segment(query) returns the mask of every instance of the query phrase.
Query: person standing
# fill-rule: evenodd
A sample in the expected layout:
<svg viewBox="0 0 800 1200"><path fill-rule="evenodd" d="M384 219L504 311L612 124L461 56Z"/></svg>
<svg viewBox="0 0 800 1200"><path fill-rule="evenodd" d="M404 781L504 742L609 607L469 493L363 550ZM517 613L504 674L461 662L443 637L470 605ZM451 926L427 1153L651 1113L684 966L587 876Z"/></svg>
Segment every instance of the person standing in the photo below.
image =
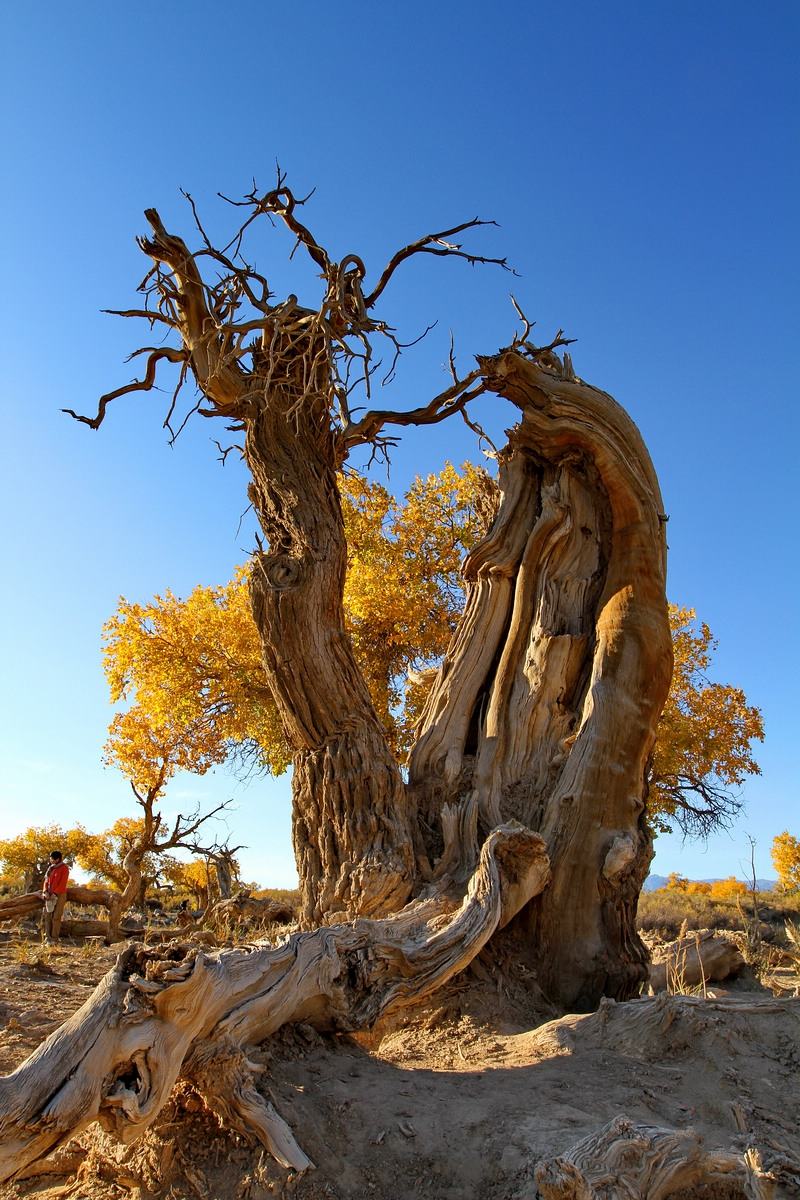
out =
<svg viewBox="0 0 800 1200"><path fill-rule="evenodd" d="M60 934L61 922L66 900L69 873L69 869L60 850L52 850L49 856L49 865L43 882L42 893L44 904L43 921L44 937L47 942L58 941Z"/></svg>

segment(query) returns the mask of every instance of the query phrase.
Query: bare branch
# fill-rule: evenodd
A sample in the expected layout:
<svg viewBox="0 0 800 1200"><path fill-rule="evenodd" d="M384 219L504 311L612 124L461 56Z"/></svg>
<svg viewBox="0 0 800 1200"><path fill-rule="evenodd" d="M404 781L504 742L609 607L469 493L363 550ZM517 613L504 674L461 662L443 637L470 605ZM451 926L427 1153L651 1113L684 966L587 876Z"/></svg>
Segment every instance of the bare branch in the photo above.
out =
<svg viewBox="0 0 800 1200"><path fill-rule="evenodd" d="M93 418L78 414L73 409L62 409L61 411L93 429L98 429L104 418L108 404L115 399L134 391L150 391L155 384L157 364L161 360L166 358L169 362L186 364L188 357L187 353L170 347L164 347L150 351L144 378L132 382L100 397L97 414ZM145 351L134 351L134 355Z"/></svg>
<svg viewBox="0 0 800 1200"><path fill-rule="evenodd" d="M304 245L313 261L320 267L326 278L330 275L331 264L328 254L316 240L308 228L300 222L294 214L295 208L305 203L313 193L301 199L296 198L290 189L285 186L285 176L279 170L277 187L260 197L256 193L255 189L241 201L233 200L222 193L218 193L221 199L236 207L250 207L252 212L233 239L228 244L226 250L235 244L241 245L242 236L249 225L260 215L274 215L280 218L295 235L299 243Z"/></svg>
<svg viewBox="0 0 800 1200"><path fill-rule="evenodd" d="M104 309L100 311L109 315L118 315L124 317L133 317L145 319L152 323L157 321L166 324L172 328L177 328L177 323L172 319L164 314L147 309L130 309L122 310Z"/></svg>
<svg viewBox="0 0 800 1200"><path fill-rule="evenodd" d="M219 460L224 467L228 454L237 449L243 457L244 453L244 447L237 443L232 444L224 448L217 439L212 439L219 452Z"/></svg>
<svg viewBox="0 0 800 1200"><path fill-rule="evenodd" d="M153 849L159 853L169 849L181 848L188 849L194 853L208 853L208 847L200 844L193 836L204 824L222 812L228 810L232 804L232 800L226 800L206 813L196 812L189 817L185 817L179 813L176 818L171 831L167 838L154 844ZM212 844L212 848L219 848L219 843L215 840Z"/></svg>
<svg viewBox="0 0 800 1200"><path fill-rule="evenodd" d="M173 445L177 436L174 432L170 422L175 409L178 397L187 377L188 369L188 362L184 361L181 367L179 378L172 396L170 407L163 423L163 428L167 429L171 435L170 442Z"/></svg>
<svg viewBox="0 0 800 1200"><path fill-rule="evenodd" d="M404 426L416 426L436 424L453 414L462 411L465 405L485 391L486 384L482 377L482 369L478 367L431 400L428 404L406 412L389 410L368 411L360 420L345 427L341 436L344 444L348 449L356 445L373 441L386 423ZM481 380L474 388L475 380Z"/></svg>
<svg viewBox="0 0 800 1200"><path fill-rule="evenodd" d="M497 226L497 222L475 218L449 229L429 234L409 244L394 254L382 273L376 286L364 302L367 309L373 306L385 289L395 271L403 261L416 254L423 253L440 256L459 257L473 264L491 264L498 265L516 275L515 271L509 266L506 258L497 258L474 255L464 251L459 243L449 243L447 239L469 229L488 225Z"/></svg>

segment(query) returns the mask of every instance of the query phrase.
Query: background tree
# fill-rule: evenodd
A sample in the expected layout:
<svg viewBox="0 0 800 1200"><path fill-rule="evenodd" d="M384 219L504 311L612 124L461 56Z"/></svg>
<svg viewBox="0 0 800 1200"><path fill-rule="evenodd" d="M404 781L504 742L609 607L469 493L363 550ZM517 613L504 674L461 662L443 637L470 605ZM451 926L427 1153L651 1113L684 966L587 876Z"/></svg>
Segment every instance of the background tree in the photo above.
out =
<svg viewBox="0 0 800 1200"><path fill-rule="evenodd" d="M231 854L224 841L214 838L208 843L200 831L229 806L227 800L205 813L198 809L188 815L179 814L167 824L160 811L160 804L168 782L177 769L195 769L199 774L224 757L224 751L206 736L208 722L202 718L184 724L179 710L161 710L155 722L147 719L140 707L135 706L113 718L104 754L106 763L116 766L126 774L142 816L135 820L125 820L106 836L111 844L116 840L124 851L120 864L123 885L109 915L110 936L118 936L120 916L134 903L143 904L148 878L148 863L152 879L157 873L159 863L170 850L181 849L225 860Z"/></svg>
<svg viewBox="0 0 800 1200"><path fill-rule="evenodd" d="M383 486L351 471L339 478L349 563L343 597L345 623L374 705L397 756L407 756L431 680L446 651L464 606L463 559L487 532L499 501L498 485L484 470L466 462L460 471L447 463L441 472L415 480L401 503ZM156 728L162 712L185 714L187 722L202 723L221 757L227 753L278 774L288 765L290 753L260 662L257 631L249 608L247 568L239 569L230 583L218 588L196 588L184 602L168 592L145 606L123 602L105 628L105 658L113 699L132 696L143 721ZM751 750L751 741L764 738L761 715L739 688L709 680L716 644L707 625L698 622L692 609L668 606L676 666L649 768L648 816L657 831L677 826L688 836L704 836L727 825L741 807L735 788L759 769Z"/></svg>
<svg viewBox="0 0 800 1200"><path fill-rule="evenodd" d="M711 898L720 900L731 899L748 894L748 885L734 876L730 876L726 878L713 881L710 886L710 890L709 894Z"/></svg>
<svg viewBox="0 0 800 1200"><path fill-rule="evenodd" d="M706 622L698 622L694 610L672 605L668 606L674 653L674 671L669 695L661 715L651 769L649 811L658 829L669 829L676 823L686 834L705 836L715 829L726 827L742 806L736 791L747 775L761 774L752 753L751 742L764 739L763 721L759 709L749 704L742 688L710 681L708 676L716 643Z"/></svg>
<svg viewBox="0 0 800 1200"><path fill-rule="evenodd" d="M800 841L786 830L774 838L771 849L771 858L778 875L781 885L788 890L795 890L800 888Z"/></svg>
<svg viewBox="0 0 800 1200"><path fill-rule="evenodd" d="M49 862L49 855L52 849L60 849L69 865L82 860L96 841L94 836L79 826L67 830L55 823L44 827L31 827L15 837L0 841L0 863L5 871L19 879L22 889L27 892L40 890Z"/></svg>
<svg viewBox="0 0 800 1200"><path fill-rule="evenodd" d="M144 819L125 816L117 819L107 831L91 837L78 855L77 862L98 884L123 890L128 879L123 865L125 857L134 847L142 836L144 829ZM146 855L142 862L143 877L147 880L155 879L158 869L155 858L151 855Z"/></svg>
<svg viewBox="0 0 800 1200"><path fill-rule="evenodd" d="M164 872L167 883L179 893L185 893L192 898L197 908L206 909L210 903L212 886L211 870L207 859L196 858L187 862L171 859Z"/></svg>

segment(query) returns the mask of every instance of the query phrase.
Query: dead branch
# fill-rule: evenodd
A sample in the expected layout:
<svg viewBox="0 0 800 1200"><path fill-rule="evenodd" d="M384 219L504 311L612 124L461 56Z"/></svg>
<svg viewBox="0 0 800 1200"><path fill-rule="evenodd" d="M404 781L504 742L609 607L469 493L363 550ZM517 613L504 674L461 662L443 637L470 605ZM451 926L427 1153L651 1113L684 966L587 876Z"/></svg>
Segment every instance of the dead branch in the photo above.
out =
<svg viewBox="0 0 800 1200"><path fill-rule="evenodd" d="M220 195L229 204L247 210L247 216L222 250L215 247L200 217L194 198L184 191L202 246L193 253L182 239L168 232L155 208L144 212L153 234L138 239L139 247L154 261L138 288L146 297L145 306L106 311L163 324L180 335L181 348L165 347L151 353L145 378L101 397L96 417L83 417L71 410L63 411L97 429L111 400L132 390L147 390L155 384L155 368L162 357L182 366L164 423L173 443L193 412L206 417L222 415L242 419L269 401L273 390L290 384L294 393L285 416L296 425L306 405L332 410L346 434L340 445L345 448L367 440L383 452L393 441L379 434L384 424L433 424L459 411L480 392L464 395L474 374L457 387L457 395L444 395L409 413L395 414L379 409L353 423L348 399L354 388L362 385L369 400L376 363L372 341L379 336L389 341L393 352L381 386L392 382L401 353L421 340L433 326L411 342L403 342L386 322L368 315L401 263L418 253L461 258L471 264L486 263L509 269L506 259L475 255L450 239L473 228L497 223L476 218L420 238L393 254L370 295L364 297L365 262L352 252L336 262L296 213L310 197L296 198L279 167L275 187L261 195L255 188L239 201ZM325 289L318 309L301 307L294 296L273 305L267 279L241 256L244 233L260 216L283 223L320 269ZM178 398L190 371L209 407L198 400L175 431L172 423ZM199 266L206 258L223 269L217 280L205 279Z"/></svg>
<svg viewBox="0 0 800 1200"><path fill-rule="evenodd" d="M416 254L430 254L443 257L461 257L473 265L480 264L489 264L498 265L513 274L517 274L508 264L507 259L480 256L464 251L460 243L451 243L445 240L470 229L488 225L497 227L497 222L476 218L450 228L426 235L407 245L393 255L381 275L375 288L364 300L365 309L372 308L385 289L397 268L406 260Z"/></svg>
<svg viewBox="0 0 800 1200"><path fill-rule="evenodd" d="M170 347L164 347L150 351L144 377L99 397L97 414L92 418L79 414L71 409L66 408L61 411L93 429L97 430L103 421L108 404L119 397L135 391L150 391L155 384L158 361L165 359L171 362L186 364L186 353ZM134 355L144 352L135 351Z"/></svg>
<svg viewBox="0 0 800 1200"><path fill-rule="evenodd" d="M341 435L342 442L348 449L369 442L374 442L384 425L388 423L403 426L413 425L418 426L436 424L453 414L462 411L467 403L487 390L483 381L472 387L481 377L482 371L477 367L462 379L458 380L449 388L440 393L425 405L409 411L379 410L367 412L360 420L345 427Z"/></svg>

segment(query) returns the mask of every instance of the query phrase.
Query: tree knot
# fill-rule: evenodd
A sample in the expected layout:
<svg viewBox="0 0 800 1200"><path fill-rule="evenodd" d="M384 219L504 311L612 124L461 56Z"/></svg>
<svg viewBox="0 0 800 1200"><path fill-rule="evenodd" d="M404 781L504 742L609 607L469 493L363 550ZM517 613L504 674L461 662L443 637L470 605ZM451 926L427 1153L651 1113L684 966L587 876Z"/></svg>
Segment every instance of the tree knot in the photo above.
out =
<svg viewBox="0 0 800 1200"><path fill-rule="evenodd" d="M303 578L303 565L302 561L287 554L259 554L255 556L253 577L262 581L269 589L280 591L288 590L298 586Z"/></svg>

